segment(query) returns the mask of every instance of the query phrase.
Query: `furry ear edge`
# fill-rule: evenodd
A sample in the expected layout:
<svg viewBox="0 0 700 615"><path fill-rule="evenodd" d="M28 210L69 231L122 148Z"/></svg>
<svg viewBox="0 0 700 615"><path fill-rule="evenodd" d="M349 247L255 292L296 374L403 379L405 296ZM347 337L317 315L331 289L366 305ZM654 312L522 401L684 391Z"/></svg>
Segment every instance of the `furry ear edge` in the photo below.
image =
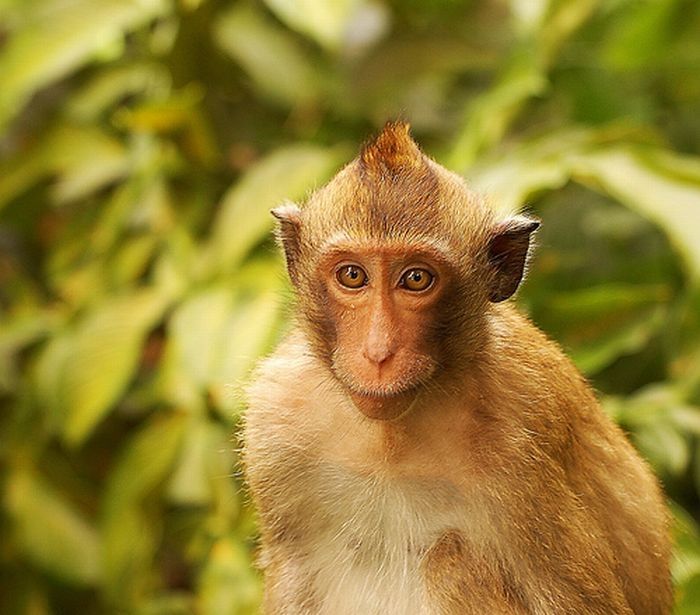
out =
<svg viewBox="0 0 700 615"><path fill-rule="evenodd" d="M287 269L290 279L295 286L298 282L298 264L301 248L300 238L301 220L302 211L295 203L287 202L271 210L271 214L276 218L279 224L276 234L277 239L283 250Z"/></svg>
<svg viewBox="0 0 700 615"><path fill-rule="evenodd" d="M488 244L488 260L494 271L494 276L489 297L490 301L496 303L506 300L514 294L521 282L524 274L530 247L530 238L532 233L540 227L540 221L521 215L517 215L498 223Z"/></svg>

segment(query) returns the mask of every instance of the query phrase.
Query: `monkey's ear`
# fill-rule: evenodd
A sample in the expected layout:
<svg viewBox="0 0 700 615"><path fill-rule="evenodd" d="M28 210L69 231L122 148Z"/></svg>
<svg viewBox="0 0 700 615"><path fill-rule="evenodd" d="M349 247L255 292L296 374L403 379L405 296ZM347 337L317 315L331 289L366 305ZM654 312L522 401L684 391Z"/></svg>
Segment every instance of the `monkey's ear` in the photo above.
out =
<svg viewBox="0 0 700 615"><path fill-rule="evenodd" d="M299 233L301 225L301 209L294 203L288 202L270 211L271 213L279 222L279 227L276 235L283 249L285 257L288 273L293 284L297 285L298 279L298 265L301 248Z"/></svg>
<svg viewBox="0 0 700 615"><path fill-rule="evenodd" d="M523 277L530 243L530 236L540 225L539 221L523 216L515 216L497 224L488 245L488 255L489 261L496 273L490 293L490 301L499 302L507 299L515 293Z"/></svg>

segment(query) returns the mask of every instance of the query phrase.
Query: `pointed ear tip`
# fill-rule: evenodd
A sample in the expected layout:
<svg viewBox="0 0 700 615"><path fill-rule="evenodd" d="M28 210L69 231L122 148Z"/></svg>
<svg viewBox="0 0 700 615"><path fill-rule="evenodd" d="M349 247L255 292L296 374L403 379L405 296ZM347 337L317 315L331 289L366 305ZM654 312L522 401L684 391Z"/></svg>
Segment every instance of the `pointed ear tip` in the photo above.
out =
<svg viewBox="0 0 700 615"><path fill-rule="evenodd" d="M516 215L503 221L498 225L501 229L507 232L520 232L531 233L538 229L541 225L541 221L539 219L530 217L525 215Z"/></svg>
<svg viewBox="0 0 700 615"><path fill-rule="evenodd" d="M531 233L535 231L542 226L542 221L538 218L532 218L529 216L522 215L518 215L513 218L513 222L515 222L514 227L518 229L527 233Z"/></svg>
<svg viewBox="0 0 700 615"><path fill-rule="evenodd" d="M289 222L297 220L301 211L297 205L293 203L285 203L270 210L271 215L279 221L287 221Z"/></svg>
<svg viewBox="0 0 700 615"><path fill-rule="evenodd" d="M524 225L533 225L535 228L541 224L541 220L537 217L533 215L526 213L517 213L511 217L512 220L517 221Z"/></svg>

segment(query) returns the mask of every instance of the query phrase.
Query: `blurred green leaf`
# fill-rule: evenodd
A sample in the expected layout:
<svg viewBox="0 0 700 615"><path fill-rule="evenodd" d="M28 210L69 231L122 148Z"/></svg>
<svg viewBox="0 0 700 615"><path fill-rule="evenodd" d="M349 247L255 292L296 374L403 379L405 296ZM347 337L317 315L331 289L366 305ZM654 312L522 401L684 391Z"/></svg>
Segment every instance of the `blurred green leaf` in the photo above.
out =
<svg viewBox="0 0 700 615"><path fill-rule="evenodd" d="M693 181L680 179L672 175L659 172L638 149L618 147L604 151L592 152L577 158L573 164L573 175L577 180L603 190L637 212L653 221L665 231L684 259L690 273L696 280L700 275L700 243L697 231L700 226L700 176Z"/></svg>
<svg viewBox="0 0 700 615"><path fill-rule="evenodd" d="M245 300L238 300L228 287L213 286L202 292L191 297L181 305L172 318L169 334L170 343L167 352L168 376L165 383L175 400L183 394L192 395L184 391L186 381L203 394L208 393L217 407L231 419L230 411L236 404L236 390L256 359L267 346L275 330L275 325L280 313L279 278L270 271L263 271L263 276L256 279L256 294ZM239 278L244 279L246 275L244 269L239 272Z"/></svg>
<svg viewBox="0 0 700 615"><path fill-rule="evenodd" d="M700 533L697 523L690 514L677 504L673 502L668 502L673 515L673 526L672 526L674 542L676 548L672 562L672 573L675 584L682 586L690 582L700 574Z"/></svg>
<svg viewBox="0 0 700 615"><path fill-rule="evenodd" d="M537 30L541 25L547 13L551 0L509 0L508 5L515 21L522 30L529 33Z"/></svg>
<svg viewBox="0 0 700 615"><path fill-rule="evenodd" d="M268 345L273 337L280 314L279 286L273 284L269 289L261 290L254 298L239 303L222 331L225 344L219 344L217 360L212 375L212 396L218 407L227 413L238 406L240 395L236 395L259 356L268 349Z"/></svg>
<svg viewBox="0 0 700 615"><path fill-rule="evenodd" d="M37 90L60 78L84 63L92 60L99 51L120 40L126 32L161 14L167 7L165 0L72 0L67 10L65 3L58 0L46 0L41 3L42 10L36 12L34 22L24 24L22 29L12 34L0 54L0 72L3 76L3 87L0 93L0 129Z"/></svg>
<svg viewBox="0 0 700 615"><path fill-rule="evenodd" d="M170 414L165 416L157 415L127 443L109 477L103 501L102 533L105 547L103 554L106 579L106 590L112 601L123 605L130 604L143 593L153 580L148 578L147 573L158 542L157 525L153 516L148 514L144 505L147 498L153 498L170 473L180 450L187 423L184 414Z"/></svg>
<svg viewBox="0 0 700 615"><path fill-rule="evenodd" d="M172 385L176 389L180 387L178 380L183 377L204 390L211 376L219 344L224 340L226 344L232 341L224 339L223 330L233 308L233 294L231 288L221 287L212 287L190 297L180 305L170 321L169 330L170 345L168 349L168 361L172 362L173 377L176 381Z"/></svg>
<svg viewBox="0 0 700 615"><path fill-rule="evenodd" d="M53 340L47 347L38 368L36 381L40 398L63 418L62 430L65 440L72 445L78 445L86 439L127 385L138 362L142 344L146 334L161 315L168 299L149 291L140 291L120 298L93 310L70 331Z"/></svg>
<svg viewBox="0 0 700 615"><path fill-rule="evenodd" d="M320 96L322 76L318 67L314 67L310 59L294 37L249 5L241 4L233 7L221 15L216 24L214 35L219 46L239 63L250 76L261 93L272 100L292 106L314 100Z"/></svg>
<svg viewBox="0 0 700 615"><path fill-rule="evenodd" d="M16 467L10 476L5 497L5 505L11 514L15 534L25 556L48 572L74 584L94 584L101 576L101 546L96 531L85 517L54 487L30 467Z"/></svg>
<svg viewBox="0 0 700 615"><path fill-rule="evenodd" d="M55 176L55 182L52 187L52 196L57 203L63 203L83 198L106 185L123 177L129 168L130 162L127 153L119 141L96 128L62 124L52 130L22 156L5 164L0 163L0 209L10 200L29 188L34 183L49 176Z"/></svg>
<svg viewBox="0 0 700 615"><path fill-rule="evenodd" d="M670 409L670 418L674 424L678 426L684 432L698 436L700 436L700 407L693 406L683 403L676 405Z"/></svg>
<svg viewBox="0 0 700 615"><path fill-rule="evenodd" d="M607 64L617 68L630 69L646 69L663 57L665 49L670 45L674 30L673 22L681 8L678 0L657 0L653 2L631 3L624 7L625 13L624 18L616 23L602 49Z"/></svg>
<svg viewBox="0 0 700 615"><path fill-rule="evenodd" d="M679 477L688 469L691 459L692 434L697 434L700 427L700 409L689 404L684 398L684 390L665 383L658 383L644 387L627 399L608 399L606 405L608 409L612 409L615 419L631 430L633 440L657 471L667 476Z"/></svg>
<svg viewBox="0 0 700 615"><path fill-rule="evenodd" d="M656 470L666 476L678 477L687 470L690 460L690 444L681 432L672 425L664 421L658 421L651 427L639 427L633 435L633 440L645 458L649 460Z"/></svg>
<svg viewBox="0 0 700 615"><path fill-rule="evenodd" d="M70 361L72 354L72 341L67 334L59 334L49 340L38 357L32 375L36 398L45 410L46 415L55 431L60 432L66 417L67 406L63 389L62 368Z"/></svg>
<svg viewBox="0 0 700 615"><path fill-rule="evenodd" d="M211 239L204 257L207 269L227 271L235 267L248 251L264 238L269 236L273 221L270 210L287 199L300 199L314 188L320 186L337 168L346 155L344 150L305 145L294 145L280 148L255 164L225 195L213 224Z"/></svg>
<svg viewBox="0 0 700 615"><path fill-rule="evenodd" d="M132 506L148 496L167 476L179 451L187 423L185 414L180 413L163 414L155 415L124 447L117 462L110 475L104 498L104 514L106 518L118 517L121 510Z"/></svg>
<svg viewBox="0 0 700 615"><path fill-rule="evenodd" d="M53 330L61 320L57 313L32 311L28 313L6 318L0 331L0 391L13 389L16 377L14 360L23 347L41 338Z"/></svg>
<svg viewBox="0 0 700 615"><path fill-rule="evenodd" d="M191 418L186 428L178 460L168 484L167 495L168 501L181 506L208 506L212 512L209 518L209 531L217 534L221 532L229 531L237 520L240 504L240 498L231 475L237 471L234 450L235 445L228 430L200 415Z"/></svg>
<svg viewBox="0 0 700 615"><path fill-rule="evenodd" d="M221 613L230 613L234 615L252 615L258 612L259 581L252 569L249 554L244 551L238 542L228 537L223 537L213 545L207 566L203 572L200 585L198 589L198 607L202 615L217 615Z"/></svg>
<svg viewBox="0 0 700 615"><path fill-rule="evenodd" d="M646 345L661 320L663 313L658 304L668 299L664 286L654 286L605 284L600 286L551 294L542 310L541 320L567 347L579 368L586 373L595 373L620 355L638 350Z"/></svg>
<svg viewBox="0 0 700 615"><path fill-rule="evenodd" d="M307 35L323 46L331 50L336 50L341 46L347 32L350 20L363 3L363 0L336 0L332 2L326 2L322 0L264 0L266 5L284 22L292 28Z"/></svg>
<svg viewBox="0 0 700 615"><path fill-rule="evenodd" d="M203 506L211 502L212 494L207 465L207 459L211 454L210 448L213 443L210 425L207 421L200 418L193 418L185 431L180 457L168 488L168 496L171 501L178 504Z"/></svg>
<svg viewBox="0 0 700 615"><path fill-rule="evenodd" d="M520 54L516 54L513 61L506 69L496 85L470 104L467 116L458 134L446 163L449 168L464 171L474 164L477 156L500 141L508 127L529 97L537 95L543 92L547 84L544 73L532 51L526 50Z"/></svg>
<svg viewBox="0 0 700 615"><path fill-rule="evenodd" d="M64 428L64 436L69 443L78 444L86 438L127 384L137 364L145 335L160 317L168 299L147 290L114 301L100 309L94 309L73 333L71 359L61 367L63 378L62 386L67 412Z"/></svg>
<svg viewBox="0 0 700 615"><path fill-rule="evenodd" d="M677 603L673 613L676 615L697 615L698 611L698 605L700 605L700 574L698 574L679 587L677 593Z"/></svg>
<svg viewBox="0 0 700 615"><path fill-rule="evenodd" d="M674 320L669 331L669 344L675 351L674 359L670 366L674 377L690 383L697 382L700 392L700 283L690 284L673 315Z"/></svg>
<svg viewBox="0 0 700 615"><path fill-rule="evenodd" d="M185 591L177 593L173 592L165 595L160 595L147 601L145 604L139 606L135 612L135 615L189 615L194 612L192 597Z"/></svg>
<svg viewBox="0 0 700 615"><path fill-rule="evenodd" d="M155 98L162 98L170 91L171 79L167 71L161 66L155 63L136 63L104 70L70 100L66 111L71 120L80 123L95 121L112 106L132 95L139 95L150 94Z"/></svg>
<svg viewBox="0 0 700 615"><path fill-rule="evenodd" d="M538 47L542 58L548 64L555 60L560 49L576 30L583 26L599 6L603 4L602 0L578 0L574 2L567 0L550 0L545 21L541 22L541 26L537 36Z"/></svg>

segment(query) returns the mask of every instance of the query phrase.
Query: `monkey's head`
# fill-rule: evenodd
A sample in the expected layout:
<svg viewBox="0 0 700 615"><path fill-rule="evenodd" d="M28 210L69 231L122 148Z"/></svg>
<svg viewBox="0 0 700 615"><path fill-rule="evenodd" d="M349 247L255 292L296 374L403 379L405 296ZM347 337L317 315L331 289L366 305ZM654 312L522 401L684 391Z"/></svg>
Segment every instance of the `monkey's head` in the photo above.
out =
<svg viewBox="0 0 700 615"><path fill-rule="evenodd" d="M461 368L476 356L483 341L489 304L502 301L513 295L523 275L531 234L540 223L520 215L498 222L490 208L468 188L462 179L424 156L410 136L407 124L390 122L376 139L364 147L359 156L312 196L303 209L289 203L272 211L280 223L278 236L285 252L288 272L298 294L300 315L315 352L326 362L357 407L370 418L391 420L406 410L421 388L428 387L448 371Z"/></svg>

